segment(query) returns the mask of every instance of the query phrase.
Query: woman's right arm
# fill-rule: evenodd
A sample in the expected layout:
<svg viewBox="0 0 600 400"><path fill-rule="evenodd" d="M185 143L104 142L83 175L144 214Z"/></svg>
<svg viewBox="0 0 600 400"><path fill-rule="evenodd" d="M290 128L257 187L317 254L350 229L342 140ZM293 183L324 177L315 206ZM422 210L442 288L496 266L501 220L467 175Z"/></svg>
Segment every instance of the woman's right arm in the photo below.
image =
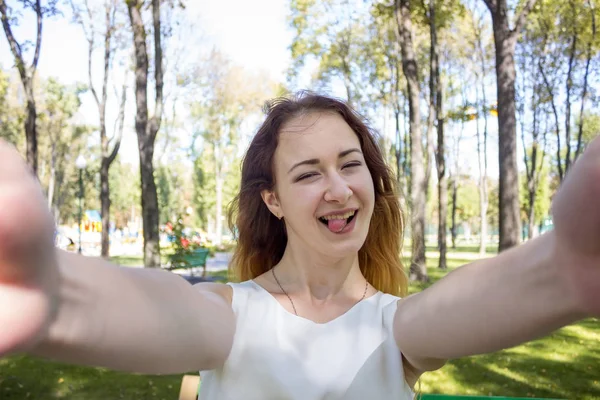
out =
<svg viewBox="0 0 600 400"><path fill-rule="evenodd" d="M58 251L54 246L54 222L38 181L13 147L0 140L0 357L8 353L25 352L67 362L141 373L164 374L210 369L222 365L231 348L235 327L234 316L230 305L231 289L224 285L194 287L175 274L157 269L140 269L119 267L106 261Z"/></svg>
<svg viewBox="0 0 600 400"><path fill-rule="evenodd" d="M193 286L177 275L163 270L119 267L99 258L91 258L69 253L58 251L58 260L60 281L57 299L58 311L46 334L30 353L69 363L106 367L111 369L150 374L171 374L215 368L223 364L231 348L236 321L227 297L228 286L214 284L208 291L200 285Z"/></svg>

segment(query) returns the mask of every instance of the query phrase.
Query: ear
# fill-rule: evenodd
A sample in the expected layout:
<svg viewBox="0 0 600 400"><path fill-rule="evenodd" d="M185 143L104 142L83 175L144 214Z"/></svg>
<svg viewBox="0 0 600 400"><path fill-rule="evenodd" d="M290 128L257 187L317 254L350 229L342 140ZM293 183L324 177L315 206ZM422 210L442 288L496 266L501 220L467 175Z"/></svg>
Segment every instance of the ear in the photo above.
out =
<svg viewBox="0 0 600 400"><path fill-rule="evenodd" d="M270 190L261 190L261 196L265 204L274 216L275 215L279 220L283 217L283 213L281 209L281 206L276 193Z"/></svg>

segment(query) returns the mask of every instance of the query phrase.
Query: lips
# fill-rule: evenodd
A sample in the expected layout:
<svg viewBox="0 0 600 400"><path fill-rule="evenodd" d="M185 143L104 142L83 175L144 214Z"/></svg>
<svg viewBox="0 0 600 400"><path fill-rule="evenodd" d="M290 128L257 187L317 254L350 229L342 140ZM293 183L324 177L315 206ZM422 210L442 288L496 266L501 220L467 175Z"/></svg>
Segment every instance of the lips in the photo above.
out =
<svg viewBox="0 0 600 400"><path fill-rule="evenodd" d="M346 209L330 212L319 217L317 218L320 220L325 223L329 220L334 219L347 219L354 215L358 210L359 209L352 208L350 209Z"/></svg>
<svg viewBox="0 0 600 400"><path fill-rule="evenodd" d="M318 218L320 222L327 226L328 230L333 233L343 233L351 230L354 225L355 217L359 210L352 210L344 213L329 214L325 216Z"/></svg>

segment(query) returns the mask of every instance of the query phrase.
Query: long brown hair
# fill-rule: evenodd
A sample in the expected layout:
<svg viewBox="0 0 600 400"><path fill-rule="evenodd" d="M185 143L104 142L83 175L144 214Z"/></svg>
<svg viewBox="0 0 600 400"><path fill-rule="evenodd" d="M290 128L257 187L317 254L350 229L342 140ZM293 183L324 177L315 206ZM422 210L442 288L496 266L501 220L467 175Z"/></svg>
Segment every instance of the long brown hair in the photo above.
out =
<svg viewBox="0 0 600 400"><path fill-rule="evenodd" d="M237 232L238 242L229 268L236 279L243 281L253 279L269 270L281 260L287 243L287 236L284 224L271 213L263 202L261 195L262 190L274 190L273 159L282 125L298 116L313 112L326 112L339 114L358 136L365 160L373 180L375 192L375 204L366 241L359 251L359 263L361 271L370 284L380 291L399 296L406 295L407 281L400 255L404 226L404 221L392 172L385 162L372 132L359 115L345 103L336 99L305 92L291 98L278 98L266 104L267 117L250 144L242 164L240 191L229 207L229 222L232 232Z"/></svg>

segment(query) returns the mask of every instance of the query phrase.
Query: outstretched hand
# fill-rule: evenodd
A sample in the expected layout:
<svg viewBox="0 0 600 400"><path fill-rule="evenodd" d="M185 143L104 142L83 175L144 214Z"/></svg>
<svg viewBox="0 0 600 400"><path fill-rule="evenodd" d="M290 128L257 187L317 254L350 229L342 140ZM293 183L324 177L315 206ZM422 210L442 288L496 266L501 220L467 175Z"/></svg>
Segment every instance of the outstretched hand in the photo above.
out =
<svg viewBox="0 0 600 400"><path fill-rule="evenodd" d="M32 345L44 335L55 313L59 273L53 240L54 224L38 182L22 158L13 147L0 140L0 328L0 356L8 352L24 349Z"/></svg>
<svg viewBox="0 0 600 400"><path fill-rule="evenodd" d="M600 137L596 137L589 145L585 152L577 161L570 171L554 199L552 209L555 228L555 259L563 265L567 280L576 294L583 310L586 315L600 316Z"/></svg>

